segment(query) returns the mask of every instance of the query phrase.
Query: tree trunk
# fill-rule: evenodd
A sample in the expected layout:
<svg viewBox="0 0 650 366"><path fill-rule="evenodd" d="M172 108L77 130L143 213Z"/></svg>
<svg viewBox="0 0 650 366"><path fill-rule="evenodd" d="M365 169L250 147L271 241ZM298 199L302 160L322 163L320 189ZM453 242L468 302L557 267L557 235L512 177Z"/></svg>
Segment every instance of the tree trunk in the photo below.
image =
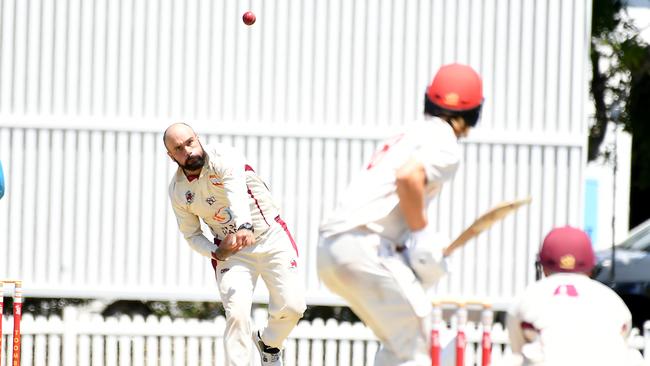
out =
<svg viewBox="0 0 650 366"><path fill-rule="evenodd" d="M591 90L595 105L595 123L590 129L588 144L588 161L592 161L598 157L600 151L600 147L604 139L606 132L608 119L607 116L607 109L605 101L605 94L607 78L600 73L599 66L600 55L595 48L595 45L592 41L591 48L591 57L592 71Z"/></svg>

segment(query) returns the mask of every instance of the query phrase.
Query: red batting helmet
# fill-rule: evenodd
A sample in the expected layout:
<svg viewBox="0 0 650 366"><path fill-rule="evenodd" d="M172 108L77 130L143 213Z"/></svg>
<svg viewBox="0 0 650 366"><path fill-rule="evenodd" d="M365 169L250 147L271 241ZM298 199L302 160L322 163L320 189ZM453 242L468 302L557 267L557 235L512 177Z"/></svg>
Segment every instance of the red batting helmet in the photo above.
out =
<svg viewBox="0 0 650 366"><path fill-rule="evenodd" d="M458 115L463 117L469 126L474 126L478 120L483 101L482 82L480 76L469 66L455 63L442 66L436 74L432 82L427 89L425 96L425 113L434 116L439 116L443 115L452 116Z"/></svg>
<svg viewBox="0 0 650 366"><path fill-rule="evenodd" d="M539 254L539 260L545 269L555 272L569 272L590 273L595 264L595 257L590 238L584 231L568 226L552 229L544 239L542 248Z"/></svg>

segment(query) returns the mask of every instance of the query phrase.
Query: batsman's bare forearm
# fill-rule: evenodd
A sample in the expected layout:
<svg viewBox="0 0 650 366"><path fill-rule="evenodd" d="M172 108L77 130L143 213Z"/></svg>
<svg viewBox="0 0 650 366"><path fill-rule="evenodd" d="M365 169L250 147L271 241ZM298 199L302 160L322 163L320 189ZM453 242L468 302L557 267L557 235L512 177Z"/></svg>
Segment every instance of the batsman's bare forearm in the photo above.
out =
<svg viewBox="0 0 650 366"><path fill-rule="evenodd" d="M426 178L424 168L421 164L415 161L409 161L397 171L396 178L396 191L399 198L399 207L410 230L415 231L420 230L427 226L427 218L425 210L425 192Z"/></svg>

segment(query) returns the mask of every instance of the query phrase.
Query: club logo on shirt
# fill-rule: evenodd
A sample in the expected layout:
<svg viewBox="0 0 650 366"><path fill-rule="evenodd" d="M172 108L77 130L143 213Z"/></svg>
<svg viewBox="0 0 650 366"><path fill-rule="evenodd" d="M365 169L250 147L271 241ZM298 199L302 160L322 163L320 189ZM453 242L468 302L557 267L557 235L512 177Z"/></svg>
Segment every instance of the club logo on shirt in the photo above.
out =
<svg viewBox="0 0 650 366"><path fill-rule="evenodd" d="M221 226L221 230L222 234L224 237L230 234L236 233L237 229L235 222L234 222L229 223L229 224Z"/></svg>
<svg viewBox="0 0 650 366"><path fill-rule="evenodd" d="M193 203L195 196L195 195L192 191L188 190L185 194L186 204L188 204L188 205Z"/></svg>
<svg viewBox="0 0 650 366"><path fill-rule="evenodd" d="M294 259L293 258L290 262L290 266L289 269L296 269L298 265L297 266L297 261Z"/></svg>
<svg viewBox="0 0 650 366"><path fill-rule="evenodd" d="M224 225L229 223L233 219L233 215L231 211L228 207L220 207L214 215L213 218L217 223Z"/></svg>
<svg viewBox="0 0 650 366"><path fill-rule="evenodd" d="M211 196L206 199L206 201L211 207L216 201L216 200L214 196Z"/></svg>
<svg viewBox="0 0 650 366"><path fill-rule="evenodd" d="M577 297L579 296L578 292L576 288L573 284L564 284L559 286L555 289L555 290L553 294L555 296L560 296Z"/></svg>
<svg viewBox="0 0 650 366"><path fill-rule="evenodd" d="M209 176L209 180L213 186L223 186L223 182L222 181L217 175L213 174L212 174L210 175Z"/></svg>

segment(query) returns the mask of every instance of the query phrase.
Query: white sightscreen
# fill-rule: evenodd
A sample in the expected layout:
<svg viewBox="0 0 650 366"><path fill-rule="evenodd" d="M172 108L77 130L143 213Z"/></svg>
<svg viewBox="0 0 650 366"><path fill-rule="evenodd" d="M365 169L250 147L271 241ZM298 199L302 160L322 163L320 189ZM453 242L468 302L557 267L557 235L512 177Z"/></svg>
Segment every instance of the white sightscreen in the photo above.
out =
<svg viewBox="0 0 650 366"><path fill-rule="evenodd" d="M337 193L371 153L381 137L390 135L395 128L421 116L424 88L440 64L456 61L472 64L483 76L486 99L480 127L464 144L464 165L436 203L434 224L453 237L483 211L502 200L532 195L534 204L502 222L452 258L453 274L440 285L441 293L506 299L532 279L532 262L541 237L553 224L581 224L582 175L585 158L590 1L343 1L332 1L84 0L0 0L0 155L8 182L6 197L0 201L0 276L24 279L27 295L120 296L138 298L214 299L217 295L209 264L181 240L165 194L172 167L161 143L161 133L171 121L188 121L208 140L225 140L244 150L258 172L267 179L300 246L311 302L331 301L319 288L315 272L316 227L324 211L332 206ZM250 7L259 19L251 28L241 23L241 15Z"/></svg>

